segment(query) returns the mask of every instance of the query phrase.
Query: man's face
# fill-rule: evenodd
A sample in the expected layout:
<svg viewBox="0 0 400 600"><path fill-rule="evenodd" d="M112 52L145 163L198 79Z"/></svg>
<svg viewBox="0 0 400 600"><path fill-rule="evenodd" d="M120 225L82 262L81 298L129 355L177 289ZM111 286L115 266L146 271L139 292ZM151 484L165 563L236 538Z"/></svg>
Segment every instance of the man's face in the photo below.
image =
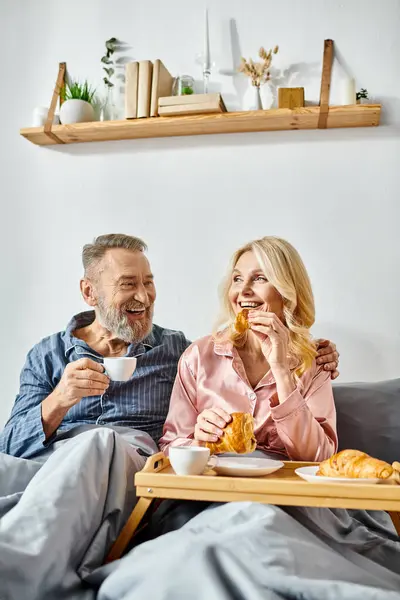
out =
<svg viewBox="0 0 400 600"><path fill-rule="evenodd" d="M148 260L142 252L133 252L128 250L115 248L108 250L98 267L100 272L94 287L94 292L97 301L96 316L102 326L120 339L128 343L142 341L151 331L156 292L153 278Z"/></svg>

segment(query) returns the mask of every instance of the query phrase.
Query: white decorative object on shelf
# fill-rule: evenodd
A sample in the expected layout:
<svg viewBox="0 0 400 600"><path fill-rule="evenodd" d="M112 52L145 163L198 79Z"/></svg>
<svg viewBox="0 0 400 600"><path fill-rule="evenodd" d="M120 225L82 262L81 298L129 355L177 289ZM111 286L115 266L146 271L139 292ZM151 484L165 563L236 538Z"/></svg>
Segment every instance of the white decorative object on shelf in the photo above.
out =
<svg viewBox="0 0 400 600"><path fill-rule="evenodd" d="M342 81L341 90L341 105L352 105L356 104L356 87L354 78L347 78Z"/></svg>
<svg viewBox="0 0 400 600"><path fill-rule="evenodd" d="M272 91L270 83L267 81L265 84L260 87L260 93L263 110L271 109L274 103L274 95Z"/></svg>
<svg viewBox="0 0 400 600"><path fill-rule="evenodd" d="M48 107L39 106L35 108L33 112L32 127L40 127L44 126L47 120L49 109ZM53 124L59 124L60 122L59 116L56 113L53 118Z"/></svg>
<svg viewBox="0 0 400 600"><path fill-rule="evenodd" d="M262 110L263 108L261 97L260 88L261 87L250 84L247 91L244 96L243 101L243 110L247 111Z"/></svg>
<svg viewBox="0 0 400 600"><path fill-rule="evenodd" d="M61 106L60 111L60 120L62 124L82 123L91 122L95 120L95 115L94 110L92 105L87 102L83 100L77 99L66 100Z"/></svg>
<svg viewBox="0 0 400 600"><path fill-rule="evenodd" d="M248 88L244 96L243 101L243 110L266 110L270 109L273 105L274 101L274 96L272 92L271 87L268 82L263 85L259 86L252 85L251 81L250 79Z"/></svg>
<svg viewBox="0 0 400 600"><path fill-rule="evenodd" d="M203 66L203 78L204 86L203 93L206 94L208 93L208 85L211 72L211 60L210 51L209 32L208 13L208 9L206 9L205 14L205 35L204 42L203 61L204 59Z"/></svg>

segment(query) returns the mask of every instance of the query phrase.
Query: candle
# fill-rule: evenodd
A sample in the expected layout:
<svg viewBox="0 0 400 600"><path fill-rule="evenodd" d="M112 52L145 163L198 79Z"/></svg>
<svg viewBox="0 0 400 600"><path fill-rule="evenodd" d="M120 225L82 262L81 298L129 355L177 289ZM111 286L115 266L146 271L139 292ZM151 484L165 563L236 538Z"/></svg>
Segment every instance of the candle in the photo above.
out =
<svg viewBox="0 0 400 600"><path fill-rule="evenodd" d="M208 9L206 9L205 14L205 26L204 49L204 70L206 71L210 71L211 67L210 51L209 36L208 13Z"/></svg>
<svg viewBox="0 0 400 600"><path fill-rule="evenodd" d="M356 104L356 95L355 78L346 78L342 83L342 105L352 105Z"/></svg>

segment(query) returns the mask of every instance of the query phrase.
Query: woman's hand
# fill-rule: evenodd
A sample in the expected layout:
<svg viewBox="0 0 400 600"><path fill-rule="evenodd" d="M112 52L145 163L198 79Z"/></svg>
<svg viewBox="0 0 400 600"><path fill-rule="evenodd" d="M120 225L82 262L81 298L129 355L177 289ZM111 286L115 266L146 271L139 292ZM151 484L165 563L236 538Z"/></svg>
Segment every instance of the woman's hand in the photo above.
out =
<svg viewBox="0 0 400 600"><path fill-rule="evenodd" d="M248 318L251 329L260 340L263 353L267 360L276 382L278 398L280 403L283 403L292 393L296 388L289 366L288 355L289 331L275 314L276 313L257 311L250 311Z"/></svg>
<svg viewBox="0 0 400 600"><path fill-rule="evenodd" d="M203 411L198 415L194 433L194 439L200 442L211 442L215 443L223 434L223 430L232 419L231 415L222 409L217 407L212 409L207 409Z"/></svg>
<svg viewBox="0 0 400 600"><path fill-rule="evenodd" d="M288 330L275 313L253 310L249 312L248 319L250 328L261 342L262 351L269 364L272 372L279 370L289 371L288 354L289 333Z"/></svg>

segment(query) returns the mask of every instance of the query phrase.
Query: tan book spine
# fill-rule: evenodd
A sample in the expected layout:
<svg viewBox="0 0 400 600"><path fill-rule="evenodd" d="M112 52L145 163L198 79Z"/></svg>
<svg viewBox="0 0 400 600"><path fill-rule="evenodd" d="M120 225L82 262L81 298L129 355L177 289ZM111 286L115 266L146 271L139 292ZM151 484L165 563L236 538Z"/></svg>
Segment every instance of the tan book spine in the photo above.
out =
<svg viewBox="0 0 400 600"><path fill-rule="evenodd" d="M125 65L125 119L133 119L137 118L138 89L139 62L131 62Z"/></svg>
<svg viewBox="0 0 400 600"><path fill-rule="evenodd" d="M214 102L216 106L220 102L221 96L218 92L213 94L198 94L179 96L175 96L159 97L159 106L168 106L205 103Z"/></svg>
<svg viewBox="0 0 400 600"><path fill-rule="evenodd" d="M159 116L174 116L181 115L206 114L219 113L226 112L222 106L218 103L210 102L212 103L189 104L177 106L159 106Z"/></svg>
<svg viewBox="0 0 400 600"><path fill-rule="evenodd" d="M139 61L138 90L137 113L137 118L148 118L150 115L150 108L151 94L153 63L150 60Z"/></svg>
<svg viewBox="0 0 400 600"><path fill-rule="evenodd" d="M160 59L157 59L154 63L151 96L151 101L150 116L154 117L158 116L158 103L160 96L166 96L171 94L174 79Z"/></svg>
<svg viewBox="0 0 400 600"><path fill-rule="evenodd" d="M151 93L150 112L150 116L153 117L158 115L158 96L159 96L158 92L160 76L160 64L161 62L158 58L154 63L153 67L152 82Z"/></svg>

